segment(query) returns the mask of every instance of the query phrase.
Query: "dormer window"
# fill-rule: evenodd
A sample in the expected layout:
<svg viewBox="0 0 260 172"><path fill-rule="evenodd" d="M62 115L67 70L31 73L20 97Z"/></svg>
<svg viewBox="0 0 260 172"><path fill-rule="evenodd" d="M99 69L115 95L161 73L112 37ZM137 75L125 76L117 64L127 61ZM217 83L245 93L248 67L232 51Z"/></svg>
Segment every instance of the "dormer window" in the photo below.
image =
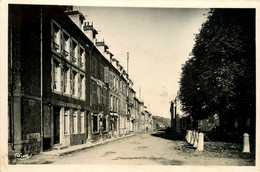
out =
<svg viewBox="0 0 260 172"><path fill-rule="evenodd" d="M57 24L53 23L52 28L52 34L53 42L52 46L54 51L60 53L61 49L61 29Z"/></svg>

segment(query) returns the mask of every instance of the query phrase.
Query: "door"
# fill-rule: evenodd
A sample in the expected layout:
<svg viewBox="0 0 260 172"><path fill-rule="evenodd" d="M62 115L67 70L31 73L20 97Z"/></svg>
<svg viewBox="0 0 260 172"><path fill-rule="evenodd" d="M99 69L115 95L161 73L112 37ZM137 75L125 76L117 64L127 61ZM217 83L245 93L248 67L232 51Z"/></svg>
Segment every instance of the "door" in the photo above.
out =
<svg viewBox="0 0 260 172"><path fill-rule="evenodd" d="M60 114L61 108L59 107L54 107L54 119L53 117L54 121L54 144L56 144L60 143Z"/></svg>

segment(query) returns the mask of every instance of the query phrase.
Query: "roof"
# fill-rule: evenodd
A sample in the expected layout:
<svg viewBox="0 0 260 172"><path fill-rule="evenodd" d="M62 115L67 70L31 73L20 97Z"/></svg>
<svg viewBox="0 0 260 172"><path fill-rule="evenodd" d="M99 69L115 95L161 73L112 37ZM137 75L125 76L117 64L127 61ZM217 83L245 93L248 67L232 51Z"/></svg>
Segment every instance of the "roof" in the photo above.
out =
<svg viewBox="0 0 260 172"><path fill-rule="evenodd" d="M68 15L72 15L79 14L81 20L85 20L86 18L85 17L80 11L76 10L77 11L66 11L64 12Z"/></svg>

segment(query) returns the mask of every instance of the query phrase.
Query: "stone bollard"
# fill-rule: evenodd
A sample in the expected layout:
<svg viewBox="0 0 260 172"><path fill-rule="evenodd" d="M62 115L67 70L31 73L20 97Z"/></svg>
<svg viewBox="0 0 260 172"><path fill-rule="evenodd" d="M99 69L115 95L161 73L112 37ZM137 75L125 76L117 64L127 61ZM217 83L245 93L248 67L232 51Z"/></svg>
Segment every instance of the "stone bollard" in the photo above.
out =
<svg viewBox="0 0 260 172"><path fill-rule="evenodd" d="M193 138L192 145L194 145L196 137L196 131L194 129L193 134Z"/></svg>
<svg viewBox="0 0 260 172"><path fill-rule="evenodd" d="M192 130L190 130L190 139L189 143L191 143L192 139Z"/></svg>
<svg viewBox="0 0 260 172"><path fill-rule="evenodd" d="M193 147L196 148L198 147L198 139L199 135L198 137L198 132L195 132L195 138Z"/></svg>
<svg viewBox="0 0 260 172"><path fill-rule="evenodd" d="M186 135L185 138L187 142L188 140L188 130L186 130Z"/></svg>
<svg viewBox="0 0 260 172"><path fill-rule="evenodd" d="M249 134L245 133L244 132L243 139L243 153L250 153L250 149L249 138Z"/></svg>
<svg viewBox="0 0 260 172"><path fill-rule="evenodd" d="M203 133L199 133L198 145L197 149L200 151L203 151L204 149L204 134Z"/></svg>
<svg viewBox="0 0 260 172"><path fill-rule="evenodd" d="M191 135L192 135L191 139L191 143L189 144L193 145L194 143L195 135L195 131L193 130Z"/></svg>
<svg viewBox="0 0 260 172"><path fill-rule="evenodd" d="M188 133L188 143L190 143L191 139L191 130L189 130Z"/></svg>
<svg viewBox="0 0 260 172"><path fill-rule="evenodd" d="M189 142L189 137L190 139L189 133L190 135L189 130L187 130L187 142Z"/></svg>

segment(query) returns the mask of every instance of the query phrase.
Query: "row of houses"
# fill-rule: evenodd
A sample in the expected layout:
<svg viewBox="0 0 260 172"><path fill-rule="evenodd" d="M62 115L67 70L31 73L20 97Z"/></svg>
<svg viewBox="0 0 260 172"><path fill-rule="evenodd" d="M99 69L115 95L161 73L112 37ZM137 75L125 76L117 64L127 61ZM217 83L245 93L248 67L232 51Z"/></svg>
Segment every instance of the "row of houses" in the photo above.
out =
<svg viewBox="0 0 260 172"><path fill-rule="evenodd" d="M14 5L9 5L8 42L8 130L9 152L24 152L28 151L35 152L64 148L70 146L106 139L123 136L132 132L142 132L152 130L152 115L146 108L143 101L137 98L135 90L133 88L133 83L128 74L119 62L110 51L104 40L100 41L96 39L97 32L94 27L93 23L87 22L85 16L79 11L73 11L73 7L69 6Z"/></svg>

